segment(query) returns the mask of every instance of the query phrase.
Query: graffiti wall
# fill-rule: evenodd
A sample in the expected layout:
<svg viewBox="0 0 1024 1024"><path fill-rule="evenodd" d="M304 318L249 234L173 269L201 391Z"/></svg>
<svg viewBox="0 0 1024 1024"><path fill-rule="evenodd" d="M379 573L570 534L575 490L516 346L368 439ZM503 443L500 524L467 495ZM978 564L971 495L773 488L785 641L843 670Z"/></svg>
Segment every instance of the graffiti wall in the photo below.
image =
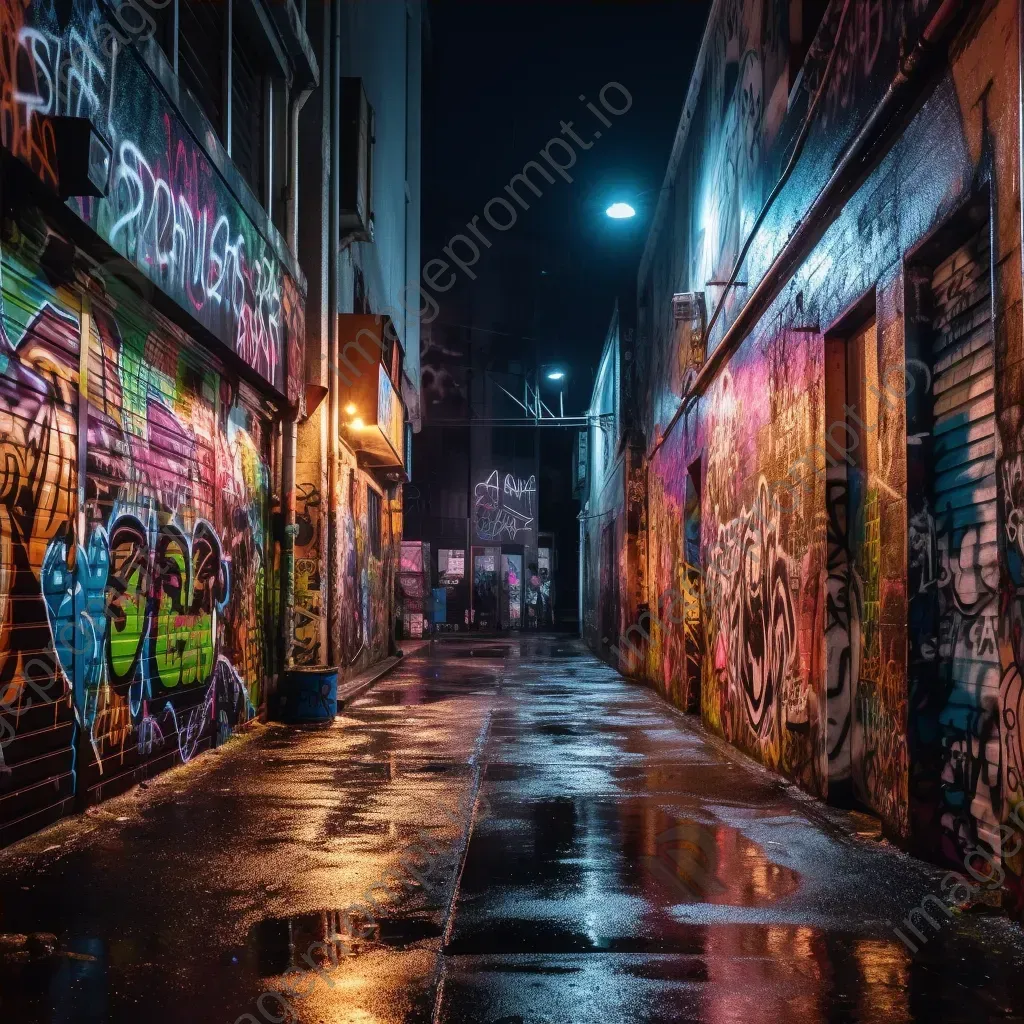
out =
<svg viewBox="0 0 1024 1024"><path fill-rule="evenodd" d="M646 436L645 585L641 607L624 615L623 648L640 655L645 676L679 707L689 706L696 672L702 718L725 738L818 796L875 813L890 836L960 870L971 850L1006 869L1008 900L1024 910L1020 860L1003 856L1000 826L1021 798L1021 544L1022 360L1018 151L1017 8L1009 2L944 8L953 59L939 74L921 78L897 132L879 139L869 167L854 178L744 331L729 336L724 356L681 410L684 372L694 359L673 330L672 295L703 292L710 317L720 308L705 354L712 353L887 87L939 6L925 1L890 6L869 0L829 5L795 83L785 3L737 2L719 4L691 96L694 114L679 165L674 225L654 232L641 269L637 393ZM601 527L587 523L584 572L598 590L587 633L621 600L622 586L601 577ZM758 213L782 171L812 103L815 114L792 172L736 265Z"/></svg>
<svg viewBox="0 0 1024 1024"><path fill-rule="evenodd" d="M31 829L32 816L56 811L72 796L94 800L175 762L186 761L254 715L262 702L271 654L268 618L275 581L269 519L271 480L269 428L258 401L175 328L113 281L103 295L80 289L82 259L40 219L4 222L0 324L5 458L0 497L0 632L4 670L0 716L7 734L1 746L0 828Z"/></svg>
<svg viewBox="0 0 1024 1024"><path fill-rule="evenodd" d="M107 198L71 199L68 204L91 228L266 381L295 400L301 367L298 348L303 334L301 286L294 268L289 269L284 244L246 190L209 129L205 133L206 150L169 101L152 69L131 41L130 27L108 21L96 0L75 0L66 6L15 0L0 6L0 143L54 189L59 186L53 116L88 117L113 150ZM285 382L286 352L292 369L295 381ZM145 51L153 61L162 59L155 45Z"/></svg>
<svg viewBox="0 0 1024 1024"><path fill-rule="evenodd" d="M387 656L393 628L395 582L401 542L401 498L388 499L369 475L356 469L354 456L344 462L346 499L340 511L340 542L343 560L342 595L341 599L342 629L341 653L343 668L355 672Z"/></svg>
<svg viewBox="0 0 1024 1024"><path fill-rule="evenodd" d="M475 484L473 498L473 528L475 540L485 543L508 543L525 544L536 543L537 488L536 477L532 473L526 476L494 468Z"/></svg>

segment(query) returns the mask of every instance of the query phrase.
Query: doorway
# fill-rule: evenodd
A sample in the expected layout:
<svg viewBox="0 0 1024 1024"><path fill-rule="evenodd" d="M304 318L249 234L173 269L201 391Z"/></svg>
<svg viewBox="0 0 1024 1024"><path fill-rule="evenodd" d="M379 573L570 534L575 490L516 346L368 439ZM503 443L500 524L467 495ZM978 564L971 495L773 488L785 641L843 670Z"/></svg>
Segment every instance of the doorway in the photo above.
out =
<svg viewBox="0 0 1024 1024"><path fill-rule="evenodd" d="M520 629L522 624L523 578L523 555L519 553L506 553L501 554L502 612L502 626L509 629Z"/></svg>
<svg viewBox="0 0 1024 1024"><path fill-rule="evenodd" d="M873 807L868 784L867 739L880 680L880 516L878 490L879 354L873 292L837 329L825 335L826 533L825 658L827 713L826 744L828 763L828 791L830 803Z"/></svg>
<svg viewBox="0 0 1024 1024"><path fill-rule="evenodd" d="M473 547L472 607L471 614L472 624L475 628L484 630L497 629L499 622L498 616L499 606L499 569L500 549Z"/></svg>
<svg viewBox="0 0 1024 1024"><path fill-rule="evenodd" d="M992 271L989 212L987 195L943 230L911 270L919 332L908 340L907 364L918 366L918 385L908 401L908 678L911 712L909 736L911 829L915 848L954 864L962 863L965 851L976 848L1000 855L999 817L1003 801L1005 731L1017 728L1014 716L1001 717L1000 603Z"/></svg>

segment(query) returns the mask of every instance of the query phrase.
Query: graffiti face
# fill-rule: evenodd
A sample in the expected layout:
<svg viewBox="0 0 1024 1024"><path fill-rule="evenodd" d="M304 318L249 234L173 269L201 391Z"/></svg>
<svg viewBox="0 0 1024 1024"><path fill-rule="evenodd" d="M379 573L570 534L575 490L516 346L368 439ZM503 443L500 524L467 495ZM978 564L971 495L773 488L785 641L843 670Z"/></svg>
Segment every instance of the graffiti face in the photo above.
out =
<svg viewBox="0 0 1024 1024"><path fill-rule="evenodd" d="M218 380L212 370L198 375L186 343L161 321L140 329L140 310L93 303L90 344L94 384L80 425L75 395L81 322L60 307L74 299L62 292L31 313L39 289L28 264L4 248L3 347L6 364L0 383L0 416L6 417L0 493L0 546L7 554L0 595L3 630L13 642L2 658L22 660L26 677L50 674L59 680L94 756L76 767L99 778L174 750L187 759L211 739L251 717L258 702L266 657L264 632L266 516L269 483L262 422L228 390L223 395L221 418L217 417ZM88 432L84 516L76 515L78 427Z"/></svg>

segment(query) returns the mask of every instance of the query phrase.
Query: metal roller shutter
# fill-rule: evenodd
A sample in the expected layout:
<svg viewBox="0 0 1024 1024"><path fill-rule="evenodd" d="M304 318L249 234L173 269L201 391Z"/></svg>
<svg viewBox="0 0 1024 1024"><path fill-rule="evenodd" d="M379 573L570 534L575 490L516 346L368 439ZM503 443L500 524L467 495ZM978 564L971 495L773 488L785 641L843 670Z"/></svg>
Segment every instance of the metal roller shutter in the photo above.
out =
<svg viewBox="0 0 1024 1024"><path fill-rule="evenodd" d="M241 389L205 351L126 294L110 304L94 304L87 380L88 418L83 566L77 582L95 611L86 625L89 636L71 656L83 696L82 782L89 800L101 799L140 779L198 754L258 711L266 664L268 586L269 428L254 408L259 399L242 400Z"/></svg>
<svg viewBox="0 0 1024 1024"><path fill-rule="evenodd" d="M993 334L991 306L989 225L935 269L931 284L935 305L932 355L934 432L932 494L939 562L939 680L947 696L941 719L947 768L943 781L946 804L956 820L973 819L994 850L1000 848L988 792L999 786L997 598L998 576Z"/></svg>
<svg viewBox="0 0 1024 1024"><path fill-rule="evenodd" d="M32 255L5 247L0 253L0 846L42 827L70 808L75 794L75 726L70 691L56 661L42 585L47 547L73 522L77 507L77 404L81 310L78 296L68 288L53 286Z"/></svg>

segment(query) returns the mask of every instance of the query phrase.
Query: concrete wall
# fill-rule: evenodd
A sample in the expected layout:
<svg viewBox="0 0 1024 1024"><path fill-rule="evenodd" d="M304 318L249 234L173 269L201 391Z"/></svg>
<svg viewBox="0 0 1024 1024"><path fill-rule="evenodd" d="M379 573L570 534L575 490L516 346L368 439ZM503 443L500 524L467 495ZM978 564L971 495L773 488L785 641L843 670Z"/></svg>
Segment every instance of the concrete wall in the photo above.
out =
<svg viewBox="0 0 1024 1024"><path fill-rule="evenodd" d="M420 366L419 361L420 187L420 152L422 36L422 9L417 0L385 0L374 3L353 2L343 4L341 76L362 78L369 103L374 108L376 128L373 163L373 210L375 221L373 242L354 243L343 259L342 302L352 302L352 270L358 266L364 275L371 312L390 312L405 352L405 375L409 381L403 391L418 423ZM351 304L341 308L351 311Z"/></svg>
<svg viewBox="0 0 1024 1024"><path fill-rule="evenodd" d="M414 293L406 314L406 267L419 261L419 173L421 12L418 3L340 3L340 64L331 68L331 5L309 7L310 36L317 41L323 83L308 100L302 119L302 196L307 206L300 227L300 253L310 281L310 296L321 298L323 317L307 329L305 380L329 388L331 377L328 348L329 318L354 311L356 273L361 276L370 313L391 315L405 352L402 395L410 420L419 416L419 325ZM363 466L344 437L344 413L332 422L329 399L299 426L296 488L295 628L291 656L300 665L333 664L350 676L386 656L392 646L395 609L395 583L402 532L401 488ZM375 113L372 201L374 241L341 245L329 232L330 173L329 150L322 142L330 135L330 92L324 87L336 77L360 77ZM371 503L378 501L381 509L381 545L378 553L372 542ZM329 308L329 277L332 259L338 262L338 291L334 310ZM324 151L322 163L310 156Z"/></svg>
<svg viewBox="0 0 1024 1024"><path fill-rule="evenodd" d="M830 4L800 76L792 65L787 2L723 2L714 7L639 278L640 406L646 449L646 601L651 614L621 656L680 705L692 668L698 671L701 714L708 727L817 796L862 804L879 816L890 836L960 868L971 849L1001 855L999 825L1021 797L1019 571L1017 519L1020 403L1019 69L1017 4L886 3L864 0ZM980 438L951 502L935 507L943 448L938 425L943 402L956 400L972 415L995 417L995 438ZM965 314L989 316L995 373L972 356L954 381L944 378L932 308L952 302L954 342ZM703 291L710 316L723 305L707 340L707 363L682 399L696 368L672 319L672 294ZM909 85L899 81L900 62L936 15L949 10L948 58L933 68L908 62ZM726 289L743 247L803 133L799 156ZM857 165L826 186L840 159L867 125ZM991 286L991 299L950 296L951 278ZM869 117L896 82L886 132L874 132ZM931 281L936 267L962 249L943 285ZM980 525L962 518L961 505L982 508ZM642 603L625 615L634 624L645 614ZM977 250L989 223L990 251ZM827 187L828 205L811 205Z"/></svg>

